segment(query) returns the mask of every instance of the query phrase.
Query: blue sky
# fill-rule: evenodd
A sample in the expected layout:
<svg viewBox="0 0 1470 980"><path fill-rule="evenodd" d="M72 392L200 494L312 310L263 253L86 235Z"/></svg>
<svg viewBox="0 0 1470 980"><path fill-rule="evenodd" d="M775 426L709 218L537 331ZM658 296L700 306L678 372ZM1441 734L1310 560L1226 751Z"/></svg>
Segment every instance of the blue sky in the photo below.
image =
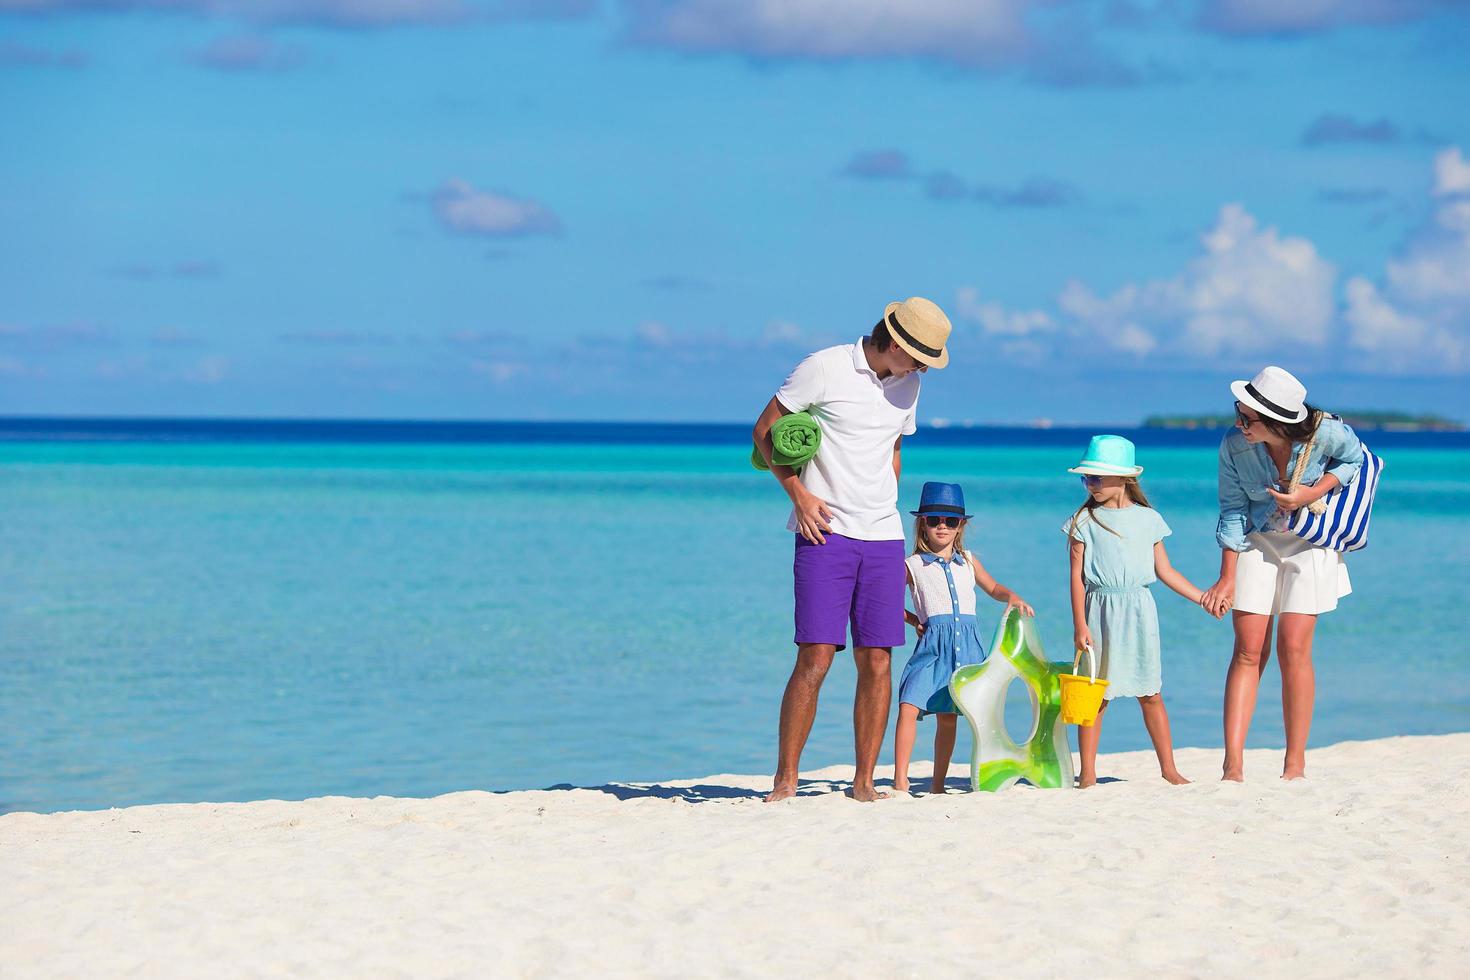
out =
<svg viewBox="0 0 1470 980"><path fill-rule="evenodd" d="M952 368L926 379L922 418L1128 422L1152 411L1226 411L1229 381L1271 361L1294 369L1326 406L1470 413L1470 3L1403 0L1222 0L1086 3L1069 0L756 0L500 0L0 0L0 412L62 414L749 420L803 353L866 333L888 300L919 294L941 303L955 323Z"/></svg>

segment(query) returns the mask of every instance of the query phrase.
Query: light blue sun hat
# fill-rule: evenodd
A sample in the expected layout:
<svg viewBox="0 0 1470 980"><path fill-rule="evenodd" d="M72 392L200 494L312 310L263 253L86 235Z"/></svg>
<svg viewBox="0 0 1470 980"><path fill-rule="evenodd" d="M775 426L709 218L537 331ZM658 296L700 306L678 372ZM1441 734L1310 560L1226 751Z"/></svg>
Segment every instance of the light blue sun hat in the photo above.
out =
<svg viewBox="0 0 1470 980"><path fill-rule="evenodd" d="M1092 437L1085 455L1078 465L1068 469L1071 474L1134 477L1142 473L1144 468L1135 464L1135 446L1129 439L1116 435L1105 434Z"/></svg>

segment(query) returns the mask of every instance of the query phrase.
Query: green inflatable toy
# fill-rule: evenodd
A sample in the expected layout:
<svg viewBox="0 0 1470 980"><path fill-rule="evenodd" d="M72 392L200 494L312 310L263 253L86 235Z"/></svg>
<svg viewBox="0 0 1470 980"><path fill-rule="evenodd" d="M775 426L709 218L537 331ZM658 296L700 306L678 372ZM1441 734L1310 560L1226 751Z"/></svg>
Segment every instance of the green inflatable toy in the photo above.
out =
<svg viewBox="0 0 1470 980"><path fill-rule="evenodd" d="M994 792L1008 788L1021 778L1040 788L1073 788L1074 770L1061 709L1060 674L1069 673L1073 664L1047 662L1033 620L1012 608L997 627L988 658L981 664L961 666L952 676L948 686L956 705L971 725L974 749L971 766L971 790ZM1034 720L1029 738L1019 745L1006 732L1004 714L1007 688L1017 678L1028 687Z"/></svg>
<svg viewBox="0 0 1470 980"><path fill-rule="evenodd" d="M803 411L782 416L773 425L770 431L773 447L772 462L799 470L817 454L821 441L821 430L816 421L809 413ZM758 448L753 446L751 460L753 467L759 470L769 469Z"/></svg>

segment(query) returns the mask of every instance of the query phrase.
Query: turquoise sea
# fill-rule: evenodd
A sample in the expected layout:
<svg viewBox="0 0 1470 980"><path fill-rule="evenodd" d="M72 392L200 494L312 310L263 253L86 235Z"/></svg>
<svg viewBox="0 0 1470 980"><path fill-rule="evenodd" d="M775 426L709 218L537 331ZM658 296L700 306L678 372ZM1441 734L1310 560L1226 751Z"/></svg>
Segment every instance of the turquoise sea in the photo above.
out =
<svg viewBox="0 0 1470 980"><path fill-rule="evenodd" d="M790 559L785 499L772 479L749 468L747 427L183 424L0 424L0 811L92 808L158 802L352 795L426 796L465 788L506 789L771 771L779 700L791 662ZM1364 433L1387 463L1369 548L1349 558L1355 593L1318 625L1319 696L1312 743L1470 729L1470 645L1465 641L1470 560L1470 439ZM1067 564L1059 525L1082 498L1079 483L1067 473L1090 433L1028 430L923 430L907 444L901 502L908 510L925 479L961 481L978 516L968 541L994 573L1036 605L1041 635L1056 660L1068 654ZM1167 541L1175 565L1203 587L1215 578L1215 433L1138 433L1145 487L1176 533ZM1164 690L1178 745L1217 746L1230 627L1157 586L1164 643ZM842 655L828 682L803 766L850 763L853 667ZM1264 685L1251 745L1282 744L1275 665ZM1148 746L1136 707L1110 712L1104 752ZM1000 606L981 609L987 637ZM895 651L895 677L908 652Z"/></svg>

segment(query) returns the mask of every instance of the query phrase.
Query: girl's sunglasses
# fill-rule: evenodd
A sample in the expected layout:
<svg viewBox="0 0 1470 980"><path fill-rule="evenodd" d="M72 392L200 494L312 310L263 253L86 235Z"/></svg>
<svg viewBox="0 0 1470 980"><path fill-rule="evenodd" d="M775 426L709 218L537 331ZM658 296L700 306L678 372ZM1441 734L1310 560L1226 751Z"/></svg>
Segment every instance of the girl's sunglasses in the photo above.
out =
<svg viewBox="0 0 1470 980"><path fill-rule="evenodd" d="M1090 475L1083 475L1080 477L1081 481L1084 486L1091 486L1100 483L1101 479L1101 476L1088 474Z"/></svg>
<svg viewBox="0 0 1470 980"><path fill-rule="evenodd" d="M947 516L925 515L924 520L928 527L933 528L943 525L949 528L958 528L964 519L959 517Z"/></svg>

